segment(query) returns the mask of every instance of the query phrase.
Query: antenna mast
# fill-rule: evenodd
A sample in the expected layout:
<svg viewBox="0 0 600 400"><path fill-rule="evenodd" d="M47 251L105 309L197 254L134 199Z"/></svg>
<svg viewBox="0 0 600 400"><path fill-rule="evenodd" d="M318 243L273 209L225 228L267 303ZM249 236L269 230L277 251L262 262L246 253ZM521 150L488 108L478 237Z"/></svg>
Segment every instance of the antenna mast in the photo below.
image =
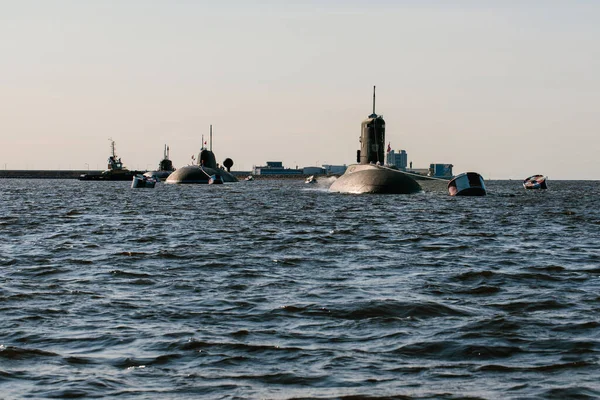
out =
<svg viewBox="0 0 600 400"><path fill-rule="evenodd" d="M373 89L373 113L375 116L375 102L376 96L375 92L376 86L374 86Z"/></svg>
<svg viewBox="0 0 600 400"><path fill-rule="evenodd" d="M115 150L115 143L113 139L111 138L107 139L110 141L111 141L111 152L113 157L116 157Z"/></svg>
<svg viewBox="0 0 600 400"><path fill-rule="evenodd" d="M209 146L210 146L209 150L212 151L212 123L210 126L210 142Z"/></svg>

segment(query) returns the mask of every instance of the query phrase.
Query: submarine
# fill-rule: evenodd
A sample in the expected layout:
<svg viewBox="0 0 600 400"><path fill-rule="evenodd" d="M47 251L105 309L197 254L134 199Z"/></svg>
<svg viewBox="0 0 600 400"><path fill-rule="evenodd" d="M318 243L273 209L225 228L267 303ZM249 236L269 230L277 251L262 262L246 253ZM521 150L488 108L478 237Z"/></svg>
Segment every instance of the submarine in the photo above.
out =
<svg viewBox="0 0 600 400"><path fill-rule="evenodd" d="M177 169L168 176L165 183L170 184L204 184L225 183L238 182L237 178L231 174L229 170L222 169L217 165L215 156L212 150L212 124L210 127L210 145L209 149L204 147L205 143L202 138L202 146L197 158L197 164L190 165ZM232 162L226 164L233 165L233 163L230 159L227 159ZM193 155L192 159L196 160Z"/></svg>
<svg viewBox="0 0 600 400"><path fill-rule="evenodd" d="M344 174L337 179L330 187L330 192L349 193L402 194L408 194L423 191L418 182L409 175L397 169L384 166L385 123L383 116L375 114L375 85L373 91L373 113L365 120L361 124L360 148L357 152L357 164L349 165Z"/></svg>
<svg viewBox="0 0 600 400"><path fill-rule="evenodd" d="M173 166L172 162L169 157L169 151L170 151L169 147L165 143L163 159L159 163L158 169L153 171L147 172L143 175L149 178L153 178L159 180L166 180L170 174L176 170Z"/></svg>

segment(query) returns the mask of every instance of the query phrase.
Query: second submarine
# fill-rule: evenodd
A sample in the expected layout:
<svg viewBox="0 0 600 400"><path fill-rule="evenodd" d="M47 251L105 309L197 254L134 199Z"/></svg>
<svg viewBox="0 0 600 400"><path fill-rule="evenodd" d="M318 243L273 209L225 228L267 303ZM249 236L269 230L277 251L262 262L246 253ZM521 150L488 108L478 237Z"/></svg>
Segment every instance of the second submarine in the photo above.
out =
<svg viewBox="0 0 600 400"><path fill-rule="evenodd" d="M375 113L375 85L373 95L373 113L365 120L361 124L360 148L357 152L357 164L353 164L348 167L343 175L338 178L331 186L329 190L333 192L348 193L365 193L408 194L422 191L421 186L410 176L401 171L384 166L385 122L382 116Z"/></svg>

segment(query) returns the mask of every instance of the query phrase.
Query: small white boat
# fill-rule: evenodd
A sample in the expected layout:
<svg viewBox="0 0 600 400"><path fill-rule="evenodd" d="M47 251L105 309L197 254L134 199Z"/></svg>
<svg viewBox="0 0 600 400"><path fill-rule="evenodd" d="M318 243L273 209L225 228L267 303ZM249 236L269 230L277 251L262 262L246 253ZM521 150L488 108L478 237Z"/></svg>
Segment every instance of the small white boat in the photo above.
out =
<svg viewBox="0 0 600 400"><path fill-rule="evenodd" d="M132 181L131 188L154 188L157 181L153 178L138 174L134 176Z"/></svg>
<svg viewBox="0 0 600 400"><path fill-rule="evenodd" d="M484 181L480 174L473 172L468 172L466 173L462 173L454 177L448 184L448 189L451 196L486 196L486 190Z"/></svg>
<svg viewBox="0 0 600 400"><path fill-rule="evenodd" d="M547 189L547 182L546 184L547 177L546 177L542 175L534 175L527 178L523 181L523 185L525 189Z"/></svg>
<svg viewBox="0 0 600 400"><path fill-rule="evenodd" d="M244 179L247 181L253 181L254 179L252 175L250 175Z"/></svg>
<svg viewBox="0 0 600 400"><path fill-rule="evenodd" d="M312 184L317 183L317 179L313 176L315 175L312 175L307 178L306 177L305 183L310 184Z"/></svg>

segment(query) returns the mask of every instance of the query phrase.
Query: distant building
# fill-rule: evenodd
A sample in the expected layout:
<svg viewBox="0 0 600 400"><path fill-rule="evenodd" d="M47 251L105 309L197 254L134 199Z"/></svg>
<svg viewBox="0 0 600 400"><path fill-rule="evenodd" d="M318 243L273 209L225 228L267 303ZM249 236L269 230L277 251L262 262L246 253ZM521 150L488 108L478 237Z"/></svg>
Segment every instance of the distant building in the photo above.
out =
<svg viewBox="0 0 600 400"><path fill-rule="evenodd" d="M406 170L408 163L407 154L405 150L400 150L396 153L393 149L387 153L386 160L386 164L395 166L401 170Z"/></svg>
<svg viewBox="0 0 600 400"><path fill-rule="evenodd" d="M344 165L330 165L324 164L323 167L327 175L340 175L344 174L348 166Z"/></svg>
<svg viewBox="0 0 600 400"><path fill-rule="evenodd" d="M300 168L284 168L282 161L268 161L265 166L254 166L252 172L253 175L326 175L341 175L346 171L347 167L346 165L323 165L322 167L312 166Z"/></svg>
<svg viewBox="0 0 600 400"><path fill-rule="evenodd" d="M256 175L299 175L303 174L303 169L296 169L284 168L281 161L269 161L266 166L253 166L253 174Z"/></svg>
<svg viewBox="0 0 600 400"><path fill-rule="evenodd" d="M325 168L317 167L304 167L303 170L303 174L308 175L318 175L325 174L326 172Z"/></svg>
<svg viewBox="0 0 600 400"><path fill-rule="evenodd" d="M453 165L451 164L430 164L428 175L429 176L444 178L449 178L453 176L453 172L452 171Z"/></svg>

